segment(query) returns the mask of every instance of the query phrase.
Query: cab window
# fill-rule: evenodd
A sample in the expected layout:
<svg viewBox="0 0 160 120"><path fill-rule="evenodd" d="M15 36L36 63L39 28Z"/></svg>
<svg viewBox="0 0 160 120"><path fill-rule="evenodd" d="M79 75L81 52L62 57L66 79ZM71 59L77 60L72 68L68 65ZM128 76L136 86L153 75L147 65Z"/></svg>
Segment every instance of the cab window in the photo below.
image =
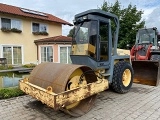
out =
<svg viewBox="0 0 160 120"><path fill-rule="evenodd" d="M102 22L101 21L99 25L100 25L99 33L100 37L100 61L104 61L108 60L108 47L109 35L108 37L109 33L109 27L108 23Z"/></svg>

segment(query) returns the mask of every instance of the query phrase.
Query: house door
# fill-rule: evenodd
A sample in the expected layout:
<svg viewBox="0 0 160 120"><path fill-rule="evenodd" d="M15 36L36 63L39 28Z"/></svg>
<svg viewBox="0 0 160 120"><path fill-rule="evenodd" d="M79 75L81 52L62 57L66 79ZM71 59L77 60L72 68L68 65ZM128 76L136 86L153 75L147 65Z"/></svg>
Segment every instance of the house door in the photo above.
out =
<svg viewBox="0 0 160 120"><path fill-rule="evenodd" d="M7 59L7 64L21 65L22 63L22 47L20 46L3 46L3 57Z"/></svg>
<svg viewBox="0 0 160 120"><path fill-rule="evenodd" d="M52 46L41 46L41 62L53 62L53 50Z"/></svg>
<svg viewBox="0 0 160 120"><path fill-rule="evenodd" d="M59 46L59 52L60 50L59 58L59 62L62 63L71 63L70 55L71 47L69 46Z"/></svg>

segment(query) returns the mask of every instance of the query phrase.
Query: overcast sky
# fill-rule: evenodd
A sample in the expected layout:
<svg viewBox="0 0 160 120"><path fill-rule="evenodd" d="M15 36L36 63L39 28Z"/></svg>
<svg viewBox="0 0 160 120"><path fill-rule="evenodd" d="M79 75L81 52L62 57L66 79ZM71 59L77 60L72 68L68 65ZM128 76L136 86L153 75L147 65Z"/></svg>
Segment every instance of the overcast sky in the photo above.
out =
<svg viewBox="0 0 160 120"><path fill-rule="evenodd" d="M74 17L74 15L80 12L90 9L95 9L99 7L103 4L104 0L5 0L0 0L0 3L2 3L19 7L25 8L42 12L49 13L58 17L71 23ZM159 0L119 0L119 1L123 7L127 7L130 3L137 6L138 10L142 10L144 11L143 18L146 22L146 27L154 27L156 26L160 32L160 4ZM72 27L67 26L63 26L63 30L62 33L63 35L67 35L69 31ZM116 0L105 0L106 1L110 3L115 3Z"/></svg>

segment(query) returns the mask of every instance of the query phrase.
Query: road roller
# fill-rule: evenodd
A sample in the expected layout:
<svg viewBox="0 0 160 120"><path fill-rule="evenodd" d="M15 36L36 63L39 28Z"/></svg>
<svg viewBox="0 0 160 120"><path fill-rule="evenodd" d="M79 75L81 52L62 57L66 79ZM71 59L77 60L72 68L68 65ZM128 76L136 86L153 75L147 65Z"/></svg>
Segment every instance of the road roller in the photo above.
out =
<svg viewBox="0 0 160 120"><path fill-rule="evenodd" d="M111 13L103 11L99 9L91 9L75 15L73 22L74 24L74 32L70 56L72 64L65 64L49 62L45 62L38 65L33 69L29 77L21 80L19 84L21 90L35 98L48 106L53 108L56 110L61 110L73 116L78 117L83 115L90 111L94 105L96 98L97 94L110 88L114 91L121 94L129 91L132 85L133 81L133 71L130 58L130 50L117 49L118 36L119 28L119 21L117 16Z"/></svg>

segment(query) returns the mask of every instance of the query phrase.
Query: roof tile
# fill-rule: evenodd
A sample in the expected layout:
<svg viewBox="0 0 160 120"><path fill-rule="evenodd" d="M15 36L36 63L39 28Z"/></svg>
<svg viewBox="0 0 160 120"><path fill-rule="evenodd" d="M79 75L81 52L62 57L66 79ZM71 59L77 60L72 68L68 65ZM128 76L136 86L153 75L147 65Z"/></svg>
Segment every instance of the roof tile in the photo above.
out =
<svg viewBox="0 0 160 120"><path fill-rule="evenodd" d="M45 42L71 42L72 41L72 37L69 37L60 35L58 36L50 37L36 40L35 39L34 43L39 43L42 42L40 43Z"/></svg>
<svg viewBox="0 0 160 120"><path fill-rule="evenodd" d="M27 17L31 18L44 20L48 21L55 22L67 25L72 25L72 24L55 16L50 14L37 11L27 9L14 6L4 4L0 3L0 13L4 13L16 15ZM36 13L36 12L39 13L43 14L46 16L40 15L39 15L31 13L24 12L22 9L29 10L27 11L32 11Z"/></svg>

